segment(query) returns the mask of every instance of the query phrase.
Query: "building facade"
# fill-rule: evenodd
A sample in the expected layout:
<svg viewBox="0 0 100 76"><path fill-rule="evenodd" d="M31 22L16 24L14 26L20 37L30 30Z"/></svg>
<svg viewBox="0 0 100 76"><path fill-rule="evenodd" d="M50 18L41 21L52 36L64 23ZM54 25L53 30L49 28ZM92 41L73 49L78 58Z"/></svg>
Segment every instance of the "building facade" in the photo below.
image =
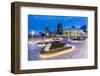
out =
<svg viewBox="0 0 100 76"><path fill-rule="evenodd" d="M45 27L45 36L48 37L49 37L49 29L47 24Z"/></svg>
<svg viewBox="0 0 100 76"><path fill-rule="evenodd" d="M69 39L77 40L84 39L88 36L86 36L86 32L85 34L82 30L77 29L73 28L75 29L68 29L64 31L64 36Z"/></svg>
<svg viewBox="0 0 100 76"><path fill-rule="evenodd" d="M58 35L62 35L62 24L60 23L58 23L57 28L57 33Z"/></svg>

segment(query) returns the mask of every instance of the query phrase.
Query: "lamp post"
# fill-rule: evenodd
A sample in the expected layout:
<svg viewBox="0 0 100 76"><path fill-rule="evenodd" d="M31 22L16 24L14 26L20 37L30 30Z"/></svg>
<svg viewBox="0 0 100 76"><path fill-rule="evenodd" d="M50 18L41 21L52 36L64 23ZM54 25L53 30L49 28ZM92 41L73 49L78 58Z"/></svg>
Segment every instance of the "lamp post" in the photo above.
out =
<svg viewBox="0 0 100 76"><path fill-rule="evenodd" d="M32 39L35 32L33 31L31 33L32 35Z"/></svg>

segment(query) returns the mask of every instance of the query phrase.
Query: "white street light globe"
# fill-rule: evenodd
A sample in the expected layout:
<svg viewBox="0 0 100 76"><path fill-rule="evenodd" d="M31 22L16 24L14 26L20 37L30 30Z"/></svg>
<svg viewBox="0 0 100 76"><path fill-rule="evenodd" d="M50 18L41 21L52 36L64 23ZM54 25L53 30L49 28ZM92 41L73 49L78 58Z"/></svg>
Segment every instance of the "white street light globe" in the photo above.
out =
<svg viewBox="0 0 100 76"><path fill-rule="evenodd" d="M33 31L30 33L33 35L36 33Z"/></svg>

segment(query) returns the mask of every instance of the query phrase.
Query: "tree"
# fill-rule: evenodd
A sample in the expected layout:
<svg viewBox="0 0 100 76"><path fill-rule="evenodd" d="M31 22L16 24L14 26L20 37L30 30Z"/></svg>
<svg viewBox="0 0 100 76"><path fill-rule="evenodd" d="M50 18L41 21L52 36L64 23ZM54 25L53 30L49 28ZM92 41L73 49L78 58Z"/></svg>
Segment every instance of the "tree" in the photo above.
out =
<svg viewBox="0 0 100 76"><path fill-rule="evenodd" d="M44 33L40 32L38 33L42 36L40 37L44 37L46 35Z"/></svg>
<svg viewBox="0 0 100 76"><path fill-rule="evenodd" d="M87 32L87 28L86 25L82 25L80 29L84 31L85 32Z"/></svg>
<svg viewBox="0 0 100 76"><path fill-rule="evenodd" d="M75 26L72 26L72 28L75 28Z"/></svg>

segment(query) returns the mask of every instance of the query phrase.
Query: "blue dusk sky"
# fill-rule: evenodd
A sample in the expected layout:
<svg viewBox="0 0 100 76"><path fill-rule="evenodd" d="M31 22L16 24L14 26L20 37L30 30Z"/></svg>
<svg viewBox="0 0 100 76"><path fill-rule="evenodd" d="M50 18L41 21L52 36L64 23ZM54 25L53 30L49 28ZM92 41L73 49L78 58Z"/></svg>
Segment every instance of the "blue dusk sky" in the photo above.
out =
<svg viewBox="0 0 100 76"><path fill-rule="evenodd" d="M74 27L79 28L83 25L89 26L88 25L88 17L84 17L72 16L58 16L44 15L28 15L28 33L29 33L33 31L36 33L43 32L44 32L45 28L45 26L48 26L49 30L50 31L55 32L57 28L57 24L60 23L62 24L63 31L64 30L71 28L72 26L76 26Z"/></svg>

